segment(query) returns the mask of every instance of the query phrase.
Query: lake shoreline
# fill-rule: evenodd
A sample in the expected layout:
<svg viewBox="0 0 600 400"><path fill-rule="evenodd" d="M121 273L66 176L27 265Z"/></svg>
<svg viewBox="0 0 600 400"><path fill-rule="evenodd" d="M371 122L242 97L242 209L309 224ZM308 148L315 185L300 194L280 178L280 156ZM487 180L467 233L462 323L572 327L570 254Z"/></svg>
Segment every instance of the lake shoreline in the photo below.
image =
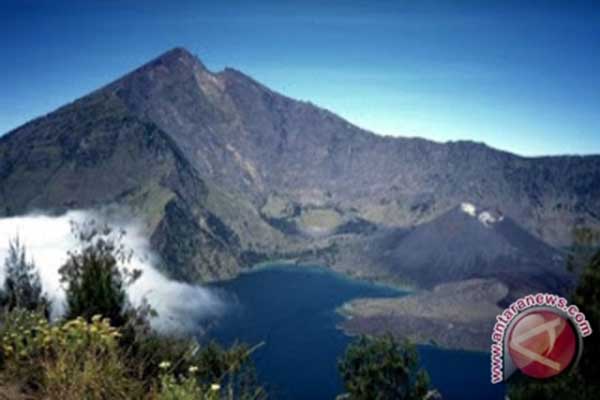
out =
<svg viewBox="0 0 600 400"><path fill-rule="evenodd" d="M487 341L494 320L499 311L494 301L500 299L506 294L502 285L492 280L473 280L440 285L431 291L421 290L370 279L362 279L319 264L302 263L293 258L259 263L243 271L241 275L259 273L263 271L288 269L318 273L327 273L350 282L363 283L395 291L395 295L383 298L355 298L336 307L334 312L344 319L335 325L345 336L354 337L362 334L379 336L390 333L400 339L407 338L419 345L435 347L441 349L485 353L489 352L489 345ZM489 300L481 297L478 305L472 301L472 296L480 293L481 285L485 286L496 283L498 294ZM427 308L427 313L423 315L423 307ZM474 314L475 307L480 311ZM450 303L452 309L447 308Z"/></svg>
<svg viewBox="0 0 600 400"><path fill-rule="evenodd" d="M345 279L353 281L366 283L378 287L395 290L402 294L415 294L422 291L413 285L394 282L384 279L379 279L367 276L359 276L348 273L342 270L338 270L326 265L315 263L308 263L301 260L300 259L286 259L267 261L254 264L252 266L244 268L240 271L240 275L256 273L265 270L273 269L298 268L303 269L307 268L318 269L331 273ZM235 276L230 279L235 279Z"/></svg>
<svg viewBox="0 0 600 400"><path fill-rule="evenodd" d="M289 263L283 264L267 263L241 274L238 278L216 285L236 299L236 306L223 316L211 331L210 337L224 345L240 341L248 343L266 343L254 356L260 380L276 388L277 398L286 400L331 399L344 392L337 368L337 362L353 339L353 334L340 328L345 321L338 309L345 304L362 299L389 301L418 296L400 292L396 289L351 278L334 270L318 265ZM489 356L481 352L446 348L429 343L417 346L422 365L429 372L433 385L442 393L444 400L462 400L467 395L490 400L503 400L504 390L489 383ZM458 366L456 373L448 372L448 366ZM467 369L473 371L467 375L456 375Z"/></svg>
<svg viewBox="0 0 600 400"><path fill-rule="evenodd" d="M337 308L336 312L345 319L338 326L348 335L364 334L378 336L390 333L399 338L407 338L419 344L432 344L441 348L485 352L489 352L490 336L496 316L502 311L497 303L507 295L508 289L504 284L492 279L474 279L439 285L432 290L395 298L380 298L374 299L364 298L352 300Z"/></svg>

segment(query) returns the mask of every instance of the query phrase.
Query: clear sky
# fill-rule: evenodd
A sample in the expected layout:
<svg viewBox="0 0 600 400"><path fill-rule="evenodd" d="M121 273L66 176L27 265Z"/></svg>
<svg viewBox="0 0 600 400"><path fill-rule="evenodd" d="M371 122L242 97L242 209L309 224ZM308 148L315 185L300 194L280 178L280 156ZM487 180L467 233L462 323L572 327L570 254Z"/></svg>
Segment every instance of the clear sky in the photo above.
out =
<svg viewBox="0 0 600 400"><path fill-rule="evenodd" d="M555 0L370 1L304 0L122 1L0 0L0 135L18 126L111 81L170 48L181 45L197 55L213 71L228 65L247 73L268 86L291 97L307 100L329 109L360 126L381 134L423 137L439 141L470 139L524 155L600 153L600 1Z"/></svg>

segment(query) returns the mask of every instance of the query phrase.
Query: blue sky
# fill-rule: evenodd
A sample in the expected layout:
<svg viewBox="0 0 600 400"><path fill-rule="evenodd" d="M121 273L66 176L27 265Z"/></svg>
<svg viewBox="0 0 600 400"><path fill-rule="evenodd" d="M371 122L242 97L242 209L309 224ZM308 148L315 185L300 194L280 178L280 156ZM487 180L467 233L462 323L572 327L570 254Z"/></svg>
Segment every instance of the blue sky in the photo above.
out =
<svg viewBox="0 0 600 400"><path fill-rule="evenodd" d="M367 129L384 134L424 137L438 141L473 140L524 155L600 153L600 2L543 0L461 1L285 1L116 1L2 0L0 16L0 134L72 100L120 76L170 48L182 45L197 55L213 71L228 65L247 73L268 86L287 95L316 103Z"/></svg>

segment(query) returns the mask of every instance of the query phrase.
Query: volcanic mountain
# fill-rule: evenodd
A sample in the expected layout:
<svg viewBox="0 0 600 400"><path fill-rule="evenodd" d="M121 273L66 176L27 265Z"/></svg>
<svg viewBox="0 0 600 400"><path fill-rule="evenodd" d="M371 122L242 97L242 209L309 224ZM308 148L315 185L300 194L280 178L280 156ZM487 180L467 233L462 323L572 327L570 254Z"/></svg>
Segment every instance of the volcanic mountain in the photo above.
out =
<svg viewBox="0 0 600 400"><path fill-rule="evenodd" d="M357 269L353 266L360 260L359 264L369 265L369 270L362 273L377 276L382 280L392 281L399 278L399 283L408 283L416 287L431 288L442 283L475 279L495 279L504 282L514 296L536 290L564 293L572 282L573 277L569 275L565 267L566 261L562 252L544 243L523 229L510 218L496 211L479 210L472 204L464 203L439 217L420 225L409 231L398 229L383 231L346 246L339 254L337 261L339 266L348 265L350 271Z"/></svg>
<svg viewBox="0 0 600 400"><path fill-rule="evenodd" d="M570 245L573 226L600 227L600 156L522 157L472 142L439 143L417 138L379 136L355 126L325 109L278 94L238 71L228 68L214 74L185 49L176 48L104 87L49 114L25 124L0 138L0 215L7 216L38 210L57 213L67 209L121 205L143 220L154 245L163 258L165 271L177 279L202 281L234 276L240 268L262 260L288 258L321 261L348 272L371 277L388 276L428 284L434 275L441 280L465 277L456 270L458 261L466 267L481 264L474 254L483 254L482 272L511 280L511 267L538 277L543 272L530 262L541 254L555 261L559 247ZM504 220L491 227L463 212L459 219L457 207L467 202L486 210L501 210ZM382 249L386 255L355 251L358 245ZM341 250L362 255L353 261ZM469 251L473 246L489 249L487 253ZM497 262L518 253L510 263ZM451 254L452 263L444 261L446 253Z"/></svg>

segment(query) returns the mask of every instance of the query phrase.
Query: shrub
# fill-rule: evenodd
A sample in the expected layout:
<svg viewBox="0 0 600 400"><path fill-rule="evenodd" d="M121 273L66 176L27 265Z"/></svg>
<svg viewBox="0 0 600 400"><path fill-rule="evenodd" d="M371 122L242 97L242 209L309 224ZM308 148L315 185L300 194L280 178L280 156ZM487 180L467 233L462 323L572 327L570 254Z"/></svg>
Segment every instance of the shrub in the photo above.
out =
<svg viewBox="0 0 600 400"><path fill-rule="evenodd" d="M188 369L187 375L182 375L175 377L173 373L167 372L161 374L160 381L160 390L157 396L157 400L216 400L220 398L220 384L212 384L209 386L202 386L199 382L196 376L197 368L193 366ZM160 364L163 370L168 370L171 365L167 361Z"/></svg>
<svg viewBox="0 0 600 400"><path fill-rule="evenodd" d="M166 339L157 337L157 341L152 341L152 347L157 348L159 355L168 356L158 363L148 363L158 370L157 392L160 399L185 399L189 398L200 399L220 399L259 400L267 398L265 390L257 383L253 364L251 360L251 355L255 348L236 344L225 350L214 342L202 347L190 340L172 338Z"/></svg>
<svg viewBox="0 0 600 400"><path fill-rule="evenodd" d="M127 314L131 309L127 298L126 287L139 278L141 272L127 268L133 254L123 246L124 230L116 232L106 225L98 225L94 220L90 220L80 225L72 223L72 230L80 244L80 248L69 253L68 261L60 268L61 282L66 285L67 319L82 317L89 321L93 315L102 315L108 318L114 326L124 326L128 319Z"/></svg>
<svg viewBox="0 0 600 400"><path fill-rule="evenodd" d="M37 313L18 310L7 316L2 332L2 344L3 370L6 376L26 387L43 394L46 399L68 400L83 399L93 400L108 399L128 399L141 398L141 384L132 379L124 363L118 343L119 333L117 329L110 326L108 319L103 319L99 316L94 316L89 324L82 317L59 325L51 325Z"/></svg>
<svg viewBox="0 0 600 400"><path fill-rule="evenodd" d="M120 334L116 328L112 327L107 318L103 319L99 316L94 316L89 324L82 318L69 321L60 328L52 327L44 340L49 343L49 352L43 360L45 375L44 385L46 394L49 399L126 399L141 398L141 385L131 378L118 344Z"/></svg>
<svg viewBox="0 0 600 400"><path fill-rule="evenodd" d="M195 354L198 350L198 346L195 341L189 339L160 335L154 332L150 332L146 334L136 335L133 341L127 344L122 344L129 364L137 379L145 383L147 390L155 386L157 377L163 372L158 366L165 360L176 360L172 371L177 374L183 373L188 367L192 365Z"/></svg>
<svg viewBox="0 0 600 400"><path fill-rule="evenodd" d="M15 381L22 385L35 389L40 387L43 376L43 369L39 361L43 354L42 332L48 331L48 322L42 313L21 309L15 309L9 312L4 312L0 326L0 338L1 346L0 351L3 381Z"/></svg>
<svg viewBox="0 0 600 400"><path fill-rule="evenodd" d="M347 398L354 400L415 400L425 398L428 393L429 381L427 374L422 370L418 370L418 357L415 346L407 342L401 345L389 334L382 338L370 338L363 336L349 345L343 358L339 363L338 367L347 392Z"/></svg>

